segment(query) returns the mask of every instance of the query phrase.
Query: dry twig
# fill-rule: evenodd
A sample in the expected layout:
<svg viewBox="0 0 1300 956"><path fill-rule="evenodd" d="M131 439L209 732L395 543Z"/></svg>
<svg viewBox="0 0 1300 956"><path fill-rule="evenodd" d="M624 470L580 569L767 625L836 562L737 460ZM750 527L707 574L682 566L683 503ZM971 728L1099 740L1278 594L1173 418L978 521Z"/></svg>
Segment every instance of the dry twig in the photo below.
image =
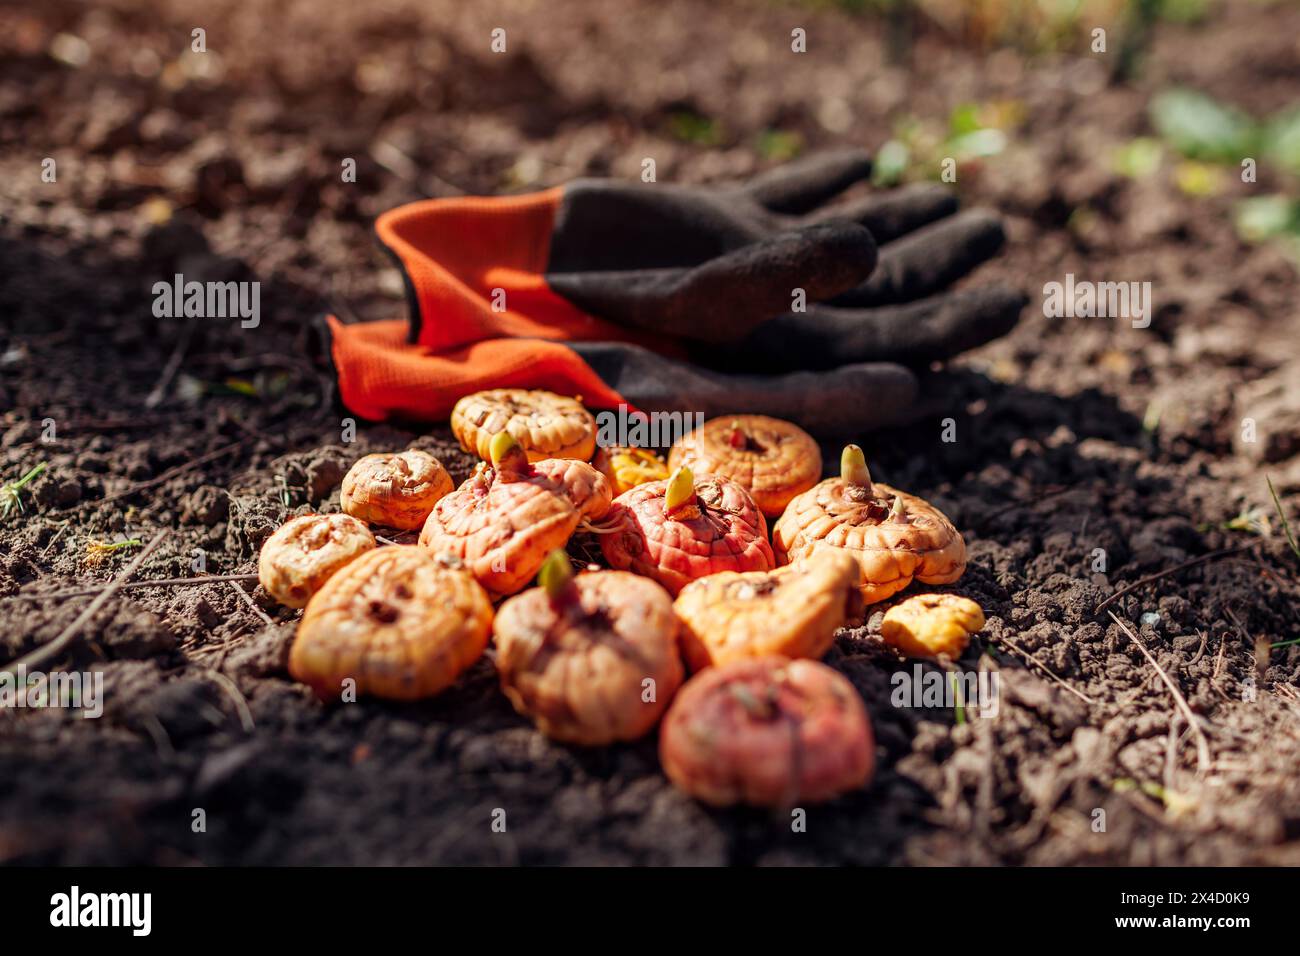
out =
<svg viewBox="0 0 1300 956"><path fill-rule="evenodd" d="M1122 588L1101 602L1093 612L1099 614L1115 602L1138 588L1186 569L1237 553L1258 547L1258 541L1243 545L1221 549L1144 577Z"/></svg>
<svg viewBox="0 0 1300 956"><path fill-rule="evenodd" d="M1203 774L1210 761L1208 742L1198 723L1196 716L1191 709L1181 691L1155 659L1135 632L1113 612L1107 612L1112 619L1139 649L1167 687L1174 699L1176 706L1187 723L1196 741L1198 758L1198 772Z"/></svg>
<svg viewBox="0 0 1300 956"><path fill-rule="evenodd" d="M194 586L214 583L258 581L258 574L246 574L214 575L190 578L151 579L121 583L120 589L128 589L154 587L173 587ZM100 594L109 584L100 587L43 593L20 593L9 595L6 599L17 599L40 600L82 597Z"/></svg>
<svg viewBox="0 0 1300 956"><path fill-rule="evenodd" d="M69 510L73 510L100 505L121 499L164 483L195 468L225 456L245 444L247 440L241 440L215 450L190 461L183 465L175 467L152 479L137 483L123 490L99 499L87 500Z"/></svg>
<svg viewBox="0 0 1300 956"><path fill-rule="evenodd" d="M252 733L256 728L246 699L235 683L230 678L216 670L212 670L209 674L217 683L232 701L240 719L241 725L246 733Z"/></svg>
<svg viewBox="0 0 1300 956"><path fill-rule="evenodd" d="M997 639L996 643L1005 645L1029 663L1035 666L1066 690L1090 706L1096 705L1094 701L1078 690L1073 687L1027 652L1020 648L1007 637L1003 636Z"/></svg>
<svg viewBox="0 0 1300 956"><path fill-rule="evenodd" d="M5 670L13 670L22 667L32 669L63 652L78 635L82 627L105 605L109 599L135 571L139 569L170 533L164 529L152 539L149 543L109 586L102 591L73 622L66 627L55 639L6 666Z"/></svg>
<svg viewBox="0 0 1300 956"><path fill-rule="evenodd" d="M232 581L229 586L237 592L240 597L266 625L270 626L274 624L273 620L255 603L250 595L237 583Z"/></svg>

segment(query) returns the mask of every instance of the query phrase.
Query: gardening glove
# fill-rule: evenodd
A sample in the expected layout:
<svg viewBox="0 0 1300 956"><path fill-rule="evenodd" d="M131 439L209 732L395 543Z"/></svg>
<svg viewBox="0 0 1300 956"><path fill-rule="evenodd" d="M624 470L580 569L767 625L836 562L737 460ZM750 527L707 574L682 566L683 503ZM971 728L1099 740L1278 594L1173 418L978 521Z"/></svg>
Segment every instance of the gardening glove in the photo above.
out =
<svg viewBox="0 0 1300 956"><path fill-rule="evenodd" d="M379 218L378 235L404 268L411 321L407 331L398 322L345 326L332 318L333 354L345 403L363 417L443 418L459 396L483 387L520 386L579 393L596 408L624 403L647 410L758 411L790 418L817 432L857 431L900 420L913 405L918 385L909 371L879 358L926 364L992 338L1013 325L1021 303L1009 292L934 294L997 250L1002 236L996 220L980 215L953 216L955 201L946 190L925 186L879 194L826 211L817 207L871 170L866 155L855 151L816 157L733 187L679 187L586 180L525 197L434 200L406 205ZM796 287L812 302L831 299L833 304L785 316ZM788 370L785 375L757 376L755 370ZM814 379L800 370L832 368Z"/></svg>

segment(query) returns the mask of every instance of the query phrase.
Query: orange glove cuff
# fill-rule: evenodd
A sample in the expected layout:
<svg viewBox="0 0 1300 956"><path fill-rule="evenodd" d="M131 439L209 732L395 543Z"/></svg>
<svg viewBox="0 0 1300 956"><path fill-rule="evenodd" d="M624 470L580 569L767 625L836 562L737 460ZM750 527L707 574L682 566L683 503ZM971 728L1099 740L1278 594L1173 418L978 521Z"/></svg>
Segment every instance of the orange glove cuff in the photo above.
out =
<svg viewBox="0 0 1300 956"><path fill-rule="evenodd" d="M645 343L646 337L585 313L550 289L544 277L550 247L551 233L563 188L515 197L464 197L413 202L385 213L375 223L380 240L394 253L406 272L411 314L411 340L439 352L498 337L633 341Z"/></svg>
<svg viewBox="0 0 1300 956"><path fill-rule="evenodd" d="M540 388L577 396L595 407L614 407L627 402L562 342L572 340L629 342L674 354L677 344L595 318L551 290L545 278L553 226L564 188L557 188L517 197L464 197L413 202L383 214L376 222L377 234L405 271L410 319L346 325L331 316L332 353L343 403L358 415L375 420L398 417L428 420L446 418L457 400L474 391L498 387Z"/></svg>
<svg viewBox="0 0 1300 956"><path fill-rule="evenodd" d="M408 342L406 322L393 320L346 325L329 315L332 354L338 378L340 395L346 407L363 418L381 420L396 417L423 420L447 419L458 398L483 389L503 387L541 388L576 397L594 408L613 408L627 402L609 386L574 352L559 342L518 339L489 339L439 353Z"/></svg>

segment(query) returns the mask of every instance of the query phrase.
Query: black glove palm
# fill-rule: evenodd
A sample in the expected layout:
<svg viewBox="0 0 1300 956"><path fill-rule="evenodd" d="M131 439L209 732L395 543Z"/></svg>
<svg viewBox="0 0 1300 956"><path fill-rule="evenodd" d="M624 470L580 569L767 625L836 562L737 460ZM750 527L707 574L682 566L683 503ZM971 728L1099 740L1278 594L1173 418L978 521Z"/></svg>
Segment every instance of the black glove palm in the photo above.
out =
<svg viewBox="0 0 1300 956"><path fill-rule="evenodd" d="M611 384L646 409L703 411L706 415L750 411L795 418L816 432L853 432L908 419L919 385L903 364L921 368L999 337L1013 327L1024 302L1021 294L1000 286L955 292L946 288L1000 250L1004 237L997 218L981 212L958 214L952 192L939 186L917 186L875 194L826 209L822 204L870 174L870 159L859 151L818 156L757 177L747 184L713 187L630 184L605 180L581 180L567 186L552 235L547 280L554 290L596 316L696 342L692 364L673 361L636 347L611 343L574 343L574 347ZM790 312L798 288L809 304L805 312Z"/></svg>

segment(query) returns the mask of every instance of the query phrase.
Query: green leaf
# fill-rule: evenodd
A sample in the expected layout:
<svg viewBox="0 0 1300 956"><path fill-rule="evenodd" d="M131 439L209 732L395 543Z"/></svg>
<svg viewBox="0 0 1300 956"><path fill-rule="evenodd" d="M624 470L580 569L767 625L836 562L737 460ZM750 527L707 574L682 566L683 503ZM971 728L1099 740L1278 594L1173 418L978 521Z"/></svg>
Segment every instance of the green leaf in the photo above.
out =
<svg viewBox="0 0 1300 956"><path fill-rule="evenodd" d="M762 132L758 138L757 150L764 159L780 162L786 162L798 156L804 148L804 138L798 131L787 131L770 129Z"/></svg>
<svg viewBox="0 0 1300 956"><path fill-rule="evenodd" d="M258 392L256 387L253 383L241 378L231 377L225 380L224 387L231 392L249 397L258 397Z"/></svg>
<svg viewBox="0 0 1300 956"><path fill-rule="evenodd" d="M948 142L947 147L948 152L959 160L987 157L1000 154L1005 148L1007 141L1005 133L998 129L988 128L977 130L955 137Z"/></svg>
<svg viewBox="0 0 1300 956"><path fill-rule="evenodd" d="M1175 171L1175 183L1185 195L1201 198L1217 195L1224 190L1224 172L1222 167L1202 162L1188 160L1179 163Z"/></svg>
<svg viewBox="0 0 1300 956"><path fill-rule="evenodd" d="M1163 148L1158 140L1150 137L1138 137L1118 149L1113 156L1113 166L1118 173L1130 178L1143 178L1152 174L1158 170L1163 156Z"/></svg>
<svg viewBox="0 0 1300 956"><path fill-rule="evenodd" d="M1183 23L1197 23L1204 19L1209 11L1209 0L1163 0L1160 4L1160 18L1170 22Z"/></svg>
<svg viewBox="0 0 1300 956"><path fill-rule="evenodd" d="M1292 532L1284 509L1270 476L1266 476L1267 484L1276 509L1280 518L1287 542L1295 556L1300 560L1300 548Z"/></svg>
<svg viewBox="0 0 1300 956"><path fill-rule="evenodd" d="M1263 135L1263 152L1273 162L1292 173L1300 174L1300 108L1294 108L1272 118L1268 123Z"/></svg>
<svg viewBox="0 0 1300 956"><path fill-rule="evenodd" d="M1238 235L1245 241L1257 243L1300 230L1300 211L1294 201L1283 195L1268 195L1243 199L1236 204L1234 211L1234 222Z"/></svg>
<svg viewBox="0 0 1300 956"><path fill-rule="evenodd" d="M680 141L703 146L717 146L723 139L720 125L712 119L692 111L684 110L671 114L668 118L668 128L672 136Z"/></svg>
<svg viewBox="0 0 1300 956"><path fill-rule="evenodd" d="M1237 163L1252 152L1258 138L1258 128L1252 118L1240 110L1223 105L1203 93L1176 87L1157 95L1150 105L1151 120L1157 131L1173 148L1189 158L1209 161Z"/></svg>
<svg viewBox="0 0 1300 956"><path fill-rule="evenodd" d="M984 125L980 118L981 106L976 103L966 103L956 107L950 115L949 123L951 135L958 136L982 129Z"/></svg>
<svg viewBox="0 0 1300 956"><path fill-rule="evenodd" d="M881 147L876 156L872 174L873 183L878 186L892 186L901 181L910 161L910 152L907 146L897 140L890 140Z"/></svg>

